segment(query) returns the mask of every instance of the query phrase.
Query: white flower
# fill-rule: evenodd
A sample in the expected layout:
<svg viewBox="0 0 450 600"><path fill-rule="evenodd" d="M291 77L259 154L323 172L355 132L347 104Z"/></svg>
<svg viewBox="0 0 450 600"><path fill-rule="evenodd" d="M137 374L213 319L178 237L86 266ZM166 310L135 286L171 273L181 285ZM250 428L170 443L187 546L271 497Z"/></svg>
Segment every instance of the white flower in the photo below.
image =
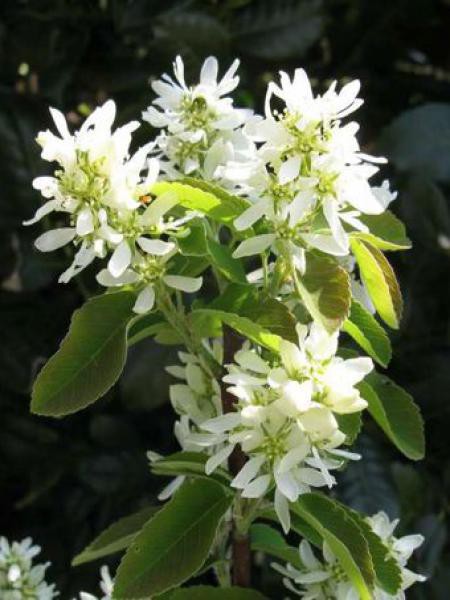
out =
<svg viewBox="0 0 450 600"><path fill-rule="evenodd" d="M330 471L341 466L345 460L359 459L358 455L339 448L345 440L345 435L341 432L335 415L360 411L367 406L355 386L374 366L369 358L344 360L336 356L338 334L330 335L313 323L310 328L298 326L299 346L282 339L279 357L265 357L247 344L235 354L235 364L227 366L229 373L222 379L231 386L227 389L237 398L236 411L204 421L200 427L207 433L193 434L188 439L206 448L223 443L220 453L213 454L206 464L207 473L213 471L238 443L250 458L230 485L241 490L242 497L255 498L263 496L275 485L275 509L285 530L289 530L289 515L288 502L293 502L312 487L331 486L336 482Z"/></svg>
<svg viewBox="0 0 450 600"><path fill-rule="evenodd" d="M44 579L46 571L50 563L33 565L33 560L40 552L40 546L33 545L32 538L27 538L20 542L10 542L4 537L0 537L0 597L4 600L22 600L29 597L38 600L51 600L58 595L53 584L47 584Z"/></svg>
<svg viewBox="0 0 450 600"><path fill-rule="evenodd" d="M358 217L362 214L380 214L394 197L386 183L379 187L371 187L368 180L379 170L373 163L386 161L361 153L356 137L358 125L352 122L342 126L340 120L358 108L362 102L357 96L360 86L358 81L351 82L336 93L336 81L323 96L314 97L306 73L301 69L296 69L292 82L283 71L280 76L280 85L271 82L267 89L265 118L252 118L243 131L256 142L262 143L257 152L259 160L249 160L245 168L241 168L242 186L252 202L251 206L235 220L235 228L244 231L263 218L266 231L255 237L244 240L235 251L236 258L272 250L276 255L283 252L291 255L295 267L301 271L305 269L304 249L310 247L337 256L349 255L349 230L368 230ZM286 103L283 112L271 109L271 100L274 95Z"/></svg>
<svg viewBox="0 0 450 600"><path fill-rule="evenodd" d="M178 355L181 364L166 367L167 372L180 381L171 385L169 389L170 400L175 412L181 417L174 424L174 434L182 450L190 452L200 452L205 449L203 444L197 444L192 438L192 433L198 433L202 424L209 419L222 415L221 391L219 383L204 367L202 359L193 354L179 351ZM222 365L222 346L220 340L213 340L211 344L206 338L202 343L205 350L218 364ZM165 500L175 492L185 480L185 476L178 476L167 485L157 497L161 500ZM209 454L216 453L221 450L221 446L212 446L206 450ZM159 460L160 456L149 452L149 456L151 463ZM224 459L218 461L217 466L222 463Z"/></svg>
<svg viewBox="0 0 450 600"><path fill-rule="evenodd" d="M201 70L199 83L190 87L185 83L184 66L181 56L177 56L173 66L175 79L166 74L159 80L153 82L152 87L158 96L143 114L143 119L162 131L156 140L156 150L161 158L162 168L170 178L193 174L199 175L206 180L217 180L226 185L226 165L230 162L239 162L248 159L254 151L254 145L242 131L242 126L250 116L251 110L233 108L233 100L226 96L235 89L239 81L236 72L240 62L236 59L222 78L218 81L218 63L216 58L210 57L205 60Z"/></svg>
<svg viewBox="0 0 450 600"><path fill-rule="evenodd" d="M86 592L80 592L79 600L111 600L113 592L113 581L110 574L109 570L107 566L103 566L100 571L101 574L100 587L102 594L101 596L96 596Z"/></svg>
<svg viewBox="0 0 450 600"><path fill-rule="evenodd" d="M289 564L285 567L275 564L271 565L284 576L283 582L290 591L307 600L328 600L332 598L338 600L358 600L359 593L350 581L339 562L325 542L322 549L324 559L323 563L317 559L309 543L304 539L300 545L299 551L302 568L298 569ZM425 581L425 577L411 572L405 566L413 551L423 543L423 537L419 535L412 535L397 539L393 537L392 533L399 521L390 522L386 514L381 512L366 519L373 530L385 543L389 548L391 556L396 560L401 571L402 579L401 588L396 595L389 594L376 585L373 591L374 600L406 600L405 590L410 587L413 583Z"/></svg>
<svg viewBox="0 0 450 600"><path fill-rule="evenodd" d="M94 111L74 134L70 134L63 114L54 108L50 110L60 137L48 131L39 133L37 140L42 147L42 158L60 164L53 177L38 177L33 182L33 187L39 191L47 201L25 225L32 225L54 211L65 214L69 225L45 232L35 242L37 249L43 252L49 252L73 242L79 249L75 256L73 264L61 276L60 281L66 282L88 265L97 257L104 257L108 249L113 249L135 230L135 211L142 206L141 199L157 178L159 167L156 159L148 160L151 144L142 147L130 158L129 149L132 132L140 125L135 120L115 130L111 130L116 110L114 102L110 100ZM147 175L143 178L140 173L147 167Z"/></svg>
<svg viewBox="0 0 450 600"><path fill-rule="evenodd" d="M138 244L143 251L132 253L127 243L118 246L109 261L108 268L100 271L97 276L97 282L106 287L121 287L127 285L133 285L139 292L133 309L136 314L145 314L153 309L156 298L156 286L162 284L170 288L184 292L193 293L199 290L202 284L202 277L190 277L171 274L167 272L169 261L176 252L175 244L156 239L138 238Z"/></svg>

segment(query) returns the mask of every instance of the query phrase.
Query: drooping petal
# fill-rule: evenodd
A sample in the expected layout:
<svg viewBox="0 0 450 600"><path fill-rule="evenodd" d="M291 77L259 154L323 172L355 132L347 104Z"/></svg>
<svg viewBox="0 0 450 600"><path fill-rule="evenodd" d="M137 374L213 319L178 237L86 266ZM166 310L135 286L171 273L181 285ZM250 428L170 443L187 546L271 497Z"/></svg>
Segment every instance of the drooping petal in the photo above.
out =
<svg viewBox="0 0 450 600"><path fill-rule="evenodd" d="M130 265L132 256L130 247L127 241L124 240L117 246L112 255L108 263L108 269L112 276L117 278L121 276Z"/></svg>
<svg viewBox="0 0 450 600"><path fill-rule="evenodd" d="M249 498L257 498L261 497L265 494L269 487L271 480L271 475L261 475L255 479L244 488L242 493L242 497Z"/></svg>
<svg viewBox="0 0 450 600"><path fill-rule="evenodd" d="M133 307L133 311L138 314L144 314L152 309L154 305L155 298L155 294L153 285L149 284L140 292Z"/></svg>
<svg viewBox="0 0 450 600"><path fill-rule="evenodd" d="M228 459L234 448L234 445L227 445L218 452L210 457L205 464L205 474L209 475L216 470L215 469Z"/></svg>
<svg viewBox="0 0 450 600"><path fill-rule="evenodd" d="M37 249L42 252L49 252L57 249L71 242L76 236L76 228L60 228L45 232L35 240L34 244Z"/></svg>
<svg viewBox="0 0 450 600"><path fill-rule="evenodd" d="M167 275L163 277L164 282L170 287L182 291L189 293L193 293L198 291L201 287L203 282L203 277L198 277L196 278L183 276L173 275Z"/></svg>
<svg viewBox="0 0 450 600"><path fill-rule="evenodd" d="M241 489L244 488L256 477L265 461L265 457L261 455L249 459L234 478L230 485L235 488Z"/></svg>
<svg viewBox="0 0 450 600"><path fill-rule="evenodd" d="M286 535L289 532L291 523L289 505L288 501L277 487L275 491L274 502L274 507L279 520Z"/></svg>
<svg viewBox="0 0 450 600"><path fill-rule="evenodd" d="M43 217L52 212L57 208L58 204L56 200L50 200L42 205L36 212L34 216L30 219L22 223L25 227L36 223L42 219Z"/></svg>
<svg viewBox="0 0 450 600"><path fill-rule="evenodd" d="M85 208L81 210L77 217L76 227L77 235L82 236L87 235L93 232L94 228L94 224L93 215L89 208Z"/></svg>
<svg viewBox="0 0 450 600"><path fill-rule="evenodd" d="M172 251L173 251L176 246L173 242L168 242L158 239L151 239L143 237L139 237L137 240L137 244L147 253L159 256L163 256Z"/></svg>

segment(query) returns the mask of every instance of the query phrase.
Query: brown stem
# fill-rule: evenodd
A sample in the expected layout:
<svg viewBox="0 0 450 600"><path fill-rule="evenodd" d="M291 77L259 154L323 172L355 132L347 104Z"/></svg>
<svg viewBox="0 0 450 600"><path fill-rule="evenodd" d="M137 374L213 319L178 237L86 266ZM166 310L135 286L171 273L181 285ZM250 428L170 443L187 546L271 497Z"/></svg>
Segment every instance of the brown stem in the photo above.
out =
<svg viewBox="0 0 450 600"><path fill-rule="evenodd" d="M234 515L232 535L232 580L234 585L244 587L250 587L251 583L251 558L250 541L248 533L243 533L239 531L236 525L236 515ZM224 323L223 328L224 358L224 364L228 364L233 362L235 353L240 349L241 341L238 335ZM233 476L239 472L246 462L246 457L239 445L234 448L228 462L230 471ZM226 385L221 382L221 391L222 405L224 413L234 412L235 397L226 390Z"/></svg>

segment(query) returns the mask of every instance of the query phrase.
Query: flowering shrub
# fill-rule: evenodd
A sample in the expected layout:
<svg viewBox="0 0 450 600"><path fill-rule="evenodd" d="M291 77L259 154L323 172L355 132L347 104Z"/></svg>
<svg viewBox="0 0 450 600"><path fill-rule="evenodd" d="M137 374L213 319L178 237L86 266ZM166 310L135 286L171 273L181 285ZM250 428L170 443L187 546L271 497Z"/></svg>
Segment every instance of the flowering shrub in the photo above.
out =
<svg viewBox="0 0 450 600"><path fill-rule="evenodd" d="M122 599L155 597L167 591L172 599L215 598L216 588L179 587L191 578L209 568L229 598L263 598L260 592L242 589L251 585L252 547L291 563L281 570L291 591L305 598L403 598L406 586L422 578L407 571L404 565L421 540L416 536L394 540L391 526L381 514L367 520L325 493L336 484L335 473L352 460L365 460L351 449L362 427L361 413L366 410L402 454L415 461L425 453L421 414L408 394L374 368L386 366L391 358L390 340L376 316L393 330L399 327L403 302L395 274L384 253L410 247L403 225L387 208L395 196L386 181L379 185L370 181L385 160L361 152L357 139L358 123L343 121L361 105L359 81L350 82L339 90L334 82L323 96L314 96L305 71L297 68L292 79L285 73L268 85L264 117L236 107L227 95L238 86L237 60L220 80L216 58L205 60L198 85L187 85L180 56L174 64L175 79L167 75L152 84L158 96L142 116L161 132L130 156L129 149L137 121L112 130L116 107L111 100L95 110L73 135L60 112L51 110L59 136L48 131L38 134L44 160L58 163L53 177L38 177L33 184L47 200L28 225L56 211L59 225L37 237L36 247L44 253L68 245L74 249L73 263L59 278L64 283L92 264L106 293L91 299L75 313L66 339L38 375L33 391L32 412L57 418L77 411L96 401L117 381L125 363L127 346L153 335L158 342L184 346L179 364L166 369L178 381L170 387L170 400L178 417L173 430L182 450L168 457L148 452L153 473L174 477L161 493L164 506L149 507L112 525L73 561L77 564L127 550L116 573L112 597ZM300 556L267 521L301 536ZM197 293L208 281L208 296L195 298L182 295ZM323 549L325 562L320 564L310 544ZM104 592L109 595L112 583L104 576Z"/></svg>

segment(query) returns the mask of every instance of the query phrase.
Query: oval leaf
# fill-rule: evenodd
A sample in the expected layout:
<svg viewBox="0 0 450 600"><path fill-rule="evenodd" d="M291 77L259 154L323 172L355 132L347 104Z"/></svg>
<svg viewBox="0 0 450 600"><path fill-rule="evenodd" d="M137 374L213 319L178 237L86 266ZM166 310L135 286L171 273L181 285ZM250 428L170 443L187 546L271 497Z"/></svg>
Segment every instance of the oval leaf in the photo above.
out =
<svg viewBox="0 0 450 600"><path fill-rule="evenodd" d="M175 590L166 594L159 596L154 600L266 600L268 599L256 590L237 587L221 588L216 588L208 586L192 586L192 587Z"/></svg>
<svg viewBox="0 0 450 600"><path fill-rule="evenodd" d="M391 553L390 549L386 546L381 538L374 532L361 514L339 503L339 506L355 521L362 531L365 538L368 544L374 567L377 585L390 594L393 595L397 594L401 588L402 580L401 570L397 561Z"/></svg>
<svg viewBox="0 0 450 600"><path fill-rule="evenodd" d="M420 460L424 457L425 451L424 426L419 408L408 393L389 379L376 373L372 373L358 386L363 397L368 403L368 410L374 419L393 443L404 455L412 460Z"/></svg>
<svg viewBox="0 0 450 600"><path fill-rule="evenodd" d="M306 260L306 271L304 275L298 278L298 287L301 298L307 309L315 321L321 323L330 334L340 327L349 314L351 299L350 279L348 273L333 260L327 257L323 257L308 253Z"/></svg>
<svg viewBox="0 0 450 600"><path fill-rule="evenodd" d="M360 232L352 232L351 236L367 241L382 250L388 251L405 250L411 248L411 242L407 236L404 224L390 211L387 210L378 215L360 215L359 219L369 228L370 233Z"/></svg>
<svg viewBox="0 0 450 600"><path fill-rule="evenodd" d="M193 319L199 322L199 327L204 327L206 323L200 323L201 320L205 319L210 322L209 326L211 330L215 330L214 322L224 323L239 333L256 343L278 353L281 337L272 333L267 329L263 327L249 318L220 310L208 309L198 309L192 313Z"/></svg>
<svg viewBox="0 0 450 600"><path fill-rule="evenodd" d="M351 246L359 267L361 276L376 309L381 318L392 328L398 329L403 307L403 302L399 286L394 272L391 266L381 251L370 244L356 239L352 239Z"/></svg>
<svg viewBox="0 0 450 600"><path fill-rule="evenodd" d="M101 558L125 549L129 546L146 522L155 514L159 507L148 507L140 511L131 515L124 517L111 525L89 544L84 551L75 557L71 565L75 566Z"/></svg>
<svg viewBox="0 0 450 600"><path fill-rule="evenodd" d="M217 528L222 517L232 502L232 496L226 494L222 487L213 481L197 480L184 484L173 497L140 532L128 549L117 571L113 596L114 600L145 598L162 593L184 582L203 565L206 559L214 540Z"/></svg>
<svg viewBox="0 0 450 600"><path fill-rule="evenodd" d="M251 541L251 547L253 550L263 552L279 559L296 567L301 568L301 564L298 549L288 545L281 533L272 527L264 524L257 523L252 526L250 531Z"/></svg>
<svg viewBox="0 0 450 600"><path fill-rule="evenodd" d="M105 394L117 380L125 364L127 349L126 337L128 324L134 316L132 310L135 300L134 294L126 291L98 296L89 300L79 309L74 312L69 330L58 351L46 364L38 375L33 388L31 407L32 413L48 416L58 417L73 413L89 405Z"/></svg>
<svg viewBox="0 0 450 600"><path fill-rule="evenodd" d="M360 529L357 525L335 501L316 493L308 493L301 496L295 506L301 515L321 536L338 559L349 578L358 591L361 600L371 600L372 596L370 589L373 585L375 576L368 545Z"/></svg>
<svg viewBox="0 0 450 600"><path fill-rule="evenodd" d="M243 212L248 206L248 202L242 198L231 195L217 186L193 179L186 179L190 183L170 182L161 181L155 184L152 188L151 192L157 196L169 192L174 192L177 196L180 205L188 209L200 212L207 215L212 219L219 222L229 224Z"/></svg>
<svg viewBox="0 0 450 600"><path fill-rule="evenodd" d="M357 301L353 299L349 317L344 323L343 330L347 333L376 361L382 366L386 367L391 359L392 351L390 341L386 333L370 312Z"/></svg>

